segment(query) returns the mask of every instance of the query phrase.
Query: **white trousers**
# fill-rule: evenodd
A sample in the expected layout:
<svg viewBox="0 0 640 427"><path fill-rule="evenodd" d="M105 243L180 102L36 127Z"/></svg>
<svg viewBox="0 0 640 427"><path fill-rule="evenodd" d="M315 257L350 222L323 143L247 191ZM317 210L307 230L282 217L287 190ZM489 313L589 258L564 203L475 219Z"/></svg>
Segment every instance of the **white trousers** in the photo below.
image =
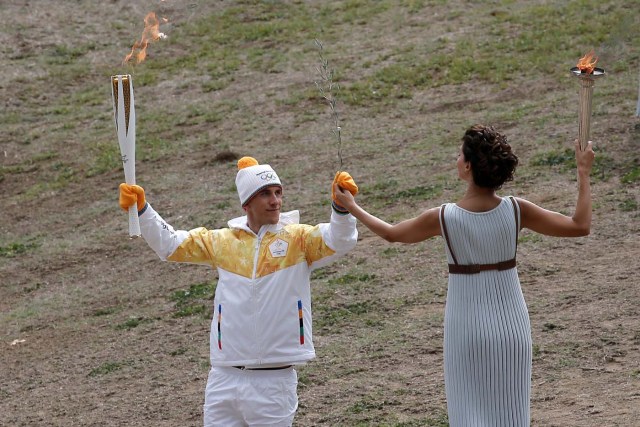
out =
<svg viewBox="0 0 640 427"><path fill-rule="evenodd" d="M297 373L293 367L279 370L243 370L231 367L211 367L205 392L204 415L204 427L256 427L260 426L283 427L291 427L298 406L297 387Z"/></svg>

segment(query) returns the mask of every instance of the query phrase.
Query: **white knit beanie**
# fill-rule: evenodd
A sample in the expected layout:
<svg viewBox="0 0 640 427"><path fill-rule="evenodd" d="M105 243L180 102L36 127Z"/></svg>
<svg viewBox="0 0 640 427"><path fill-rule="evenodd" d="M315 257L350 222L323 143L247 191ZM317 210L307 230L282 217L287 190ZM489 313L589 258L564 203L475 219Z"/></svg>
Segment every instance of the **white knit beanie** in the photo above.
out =
<svg viewBox="0 0 640 427"><path fill-rule="evenodd" d="M239 169L236 178L236 186L242 207L256 194L265 187L276 185L282 187L281 181L276 173L270 165L266 164L262 165L258 164L257 160L251 157L242 157L237 164Z"/></svg>

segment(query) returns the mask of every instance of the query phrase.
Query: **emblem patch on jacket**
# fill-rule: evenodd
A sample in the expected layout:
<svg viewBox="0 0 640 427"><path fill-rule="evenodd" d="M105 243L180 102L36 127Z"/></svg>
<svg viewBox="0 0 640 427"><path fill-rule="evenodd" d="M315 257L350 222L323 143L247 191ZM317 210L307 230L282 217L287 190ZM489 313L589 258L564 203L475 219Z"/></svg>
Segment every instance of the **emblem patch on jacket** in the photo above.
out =
<svg viewBox="0 0 640 427"><path fill-rule="evenodd" d="M282 257L286 256L289 244L285 241L281 239L276 239L274 242L269 245L269 249L271 254L274 258L278 257Z"/></svg>

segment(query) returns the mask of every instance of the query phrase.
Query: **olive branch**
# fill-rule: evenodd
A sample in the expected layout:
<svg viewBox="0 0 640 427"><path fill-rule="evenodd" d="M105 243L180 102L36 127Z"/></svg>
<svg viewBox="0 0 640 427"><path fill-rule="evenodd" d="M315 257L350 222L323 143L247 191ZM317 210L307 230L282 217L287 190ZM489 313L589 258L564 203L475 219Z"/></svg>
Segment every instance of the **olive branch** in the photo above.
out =
<svg viewBox="0 0 640 427"><path fill-rule="evenodd" d="M340 89L340 85L333 80L334 76L334 70L329 67L329 63L323 54L323 45L318 39L314 39L315 43L319 50L320 65L316 69L320 77L320 81L316 80L315 84L322 97L327 103L330 109L333 125L332 132L337 140L337 152L341 170L343 166L341 133L340 118L339 113L336 106L337 102L337 94Z"/></svg>

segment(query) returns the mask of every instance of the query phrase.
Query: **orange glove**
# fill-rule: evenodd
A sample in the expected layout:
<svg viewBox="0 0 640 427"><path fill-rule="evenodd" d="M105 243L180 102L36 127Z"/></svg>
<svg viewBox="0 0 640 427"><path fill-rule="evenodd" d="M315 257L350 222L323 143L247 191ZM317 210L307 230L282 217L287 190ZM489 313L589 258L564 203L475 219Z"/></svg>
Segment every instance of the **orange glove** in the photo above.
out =
<svg viewBox="0 0 640 427"><path fill-rule="evenodd" d="M334 183L338 184L339 187L348 191L354 196L358 193L358 187L354 180L348 172L340 171L342 172L337 172L334 178ZM335 204L336 202L336 198L332 185L332 199Z"/></svg>
<svg viewBox="0 0 640 427"><path fill-rule="evenodd" d="M122 209L126 211L128 210L130 206L136 204L138 211L142 210L146 204L145 193L144 189L140 186L136 185L130 185L125 183L121 183L119 187L119 204Z"/></svg>

